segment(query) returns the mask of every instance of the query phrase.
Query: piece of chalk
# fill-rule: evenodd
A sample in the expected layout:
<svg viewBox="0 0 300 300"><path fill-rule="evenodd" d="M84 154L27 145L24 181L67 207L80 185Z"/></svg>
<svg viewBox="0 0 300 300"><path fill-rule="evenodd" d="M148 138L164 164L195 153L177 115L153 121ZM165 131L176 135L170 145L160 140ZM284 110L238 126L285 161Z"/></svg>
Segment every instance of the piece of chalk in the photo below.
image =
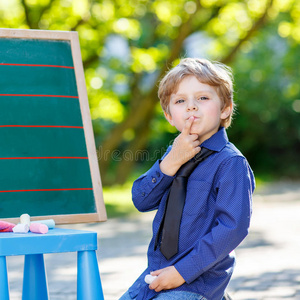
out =
<svg viewBox="0 0 300 300"><path fill-rule="evenodd" d="M40 223L31 223L30 227L30 231L34 233L39 233L44 234L48 232L48 229L47 225Z"/></svg>
<svg viewBox="0 0 300 300"><path fill-rule="evenodd" d="M23 224L28 224L29 227L30 225L30 215L26 214L22 214L20 217L20 223Z"/></svg>
<svg viewBox="0 0 300 300"><path fill-rule="evenodd" d="M32 221L31 224L34 223L39 223L47 225L48 229L52 229L55 228L55 221L52 219L45 219L47 220Z"/></svg>
<svg viewBox="0 0 300 300"><path fill-rule="evenodd" d="M147 284L151 284L157 277L158 276L153 276L149 274L145 276L145 279L144 279Z"/></svg>
<svg viewBox="0 0 300 300"><path fill-rule="evenodd" d="M29 225L27 224L20 224L22 223L18 224L12 229L14 233L28 233L29 229Z"/></svg>
<svg viewBox="0 0 300 300"><path fill-rule="evenodd" d="M0 232L10 232L14 231L12 230L16 225L12 223L4 221L0 221Z"/></svg>

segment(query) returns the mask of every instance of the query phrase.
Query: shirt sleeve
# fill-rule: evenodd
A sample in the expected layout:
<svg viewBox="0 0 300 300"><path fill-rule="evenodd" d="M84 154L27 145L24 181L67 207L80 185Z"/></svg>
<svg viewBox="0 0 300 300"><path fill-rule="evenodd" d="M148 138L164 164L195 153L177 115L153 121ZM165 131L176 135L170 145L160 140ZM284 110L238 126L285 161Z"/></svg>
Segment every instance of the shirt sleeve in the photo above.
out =
<svg viewBox="0 0 300 300"><path fill-rule="evenodd" d="M215 214L214 224L209 232L197 241L195 245L190 252L175 264L175 267L187 283L190 283L206 271L210 269L227 256L232 251L237 247L246 236L248 232L252 210L252 195L254 188L254 179L253 174L245 158L241 156L236 156L228 159L220 167L214 185L214 192L216 193Z"/></svg>
<svg viewBox="0 0 300 300"><path fill-rule="evenodd" d="M135 206L139 211L144 212L153 210L158 208L158 206L162 197L166 191L170 186L175 176L169 176L163 173L160 169L159 163L160 165L161 160L158 160L146 173L141 176L133 183L132 192L132 199ZM168 152L168 150L162 158L163 159Z"/></svg>

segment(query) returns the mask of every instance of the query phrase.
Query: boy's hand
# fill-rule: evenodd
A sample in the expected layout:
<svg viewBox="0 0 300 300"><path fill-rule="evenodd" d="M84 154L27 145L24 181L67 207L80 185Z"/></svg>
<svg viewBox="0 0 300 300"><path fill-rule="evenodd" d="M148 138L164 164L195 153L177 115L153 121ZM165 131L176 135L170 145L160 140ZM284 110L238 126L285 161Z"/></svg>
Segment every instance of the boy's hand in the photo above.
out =
<svg viewBox="0 0 300 300"><path fill-rule="evenodd" d="M163 290L173 289L178 287L182 285L185 281L178 271L176 269L174 266L171 266L169 267L151 272L152 277L153 276L158 276L149 286L149 288L153 290L153 289L157 292L159 292Z"/></svg>
<svg viewBox="0 0 300 300"><path fill-rule="evenodd" d="M171 151L167 155L160 164L161 171L165 174L170 176L174 176L180 167L185 163L196 155L202 149L199 147L200 143L197 134L191 134L190 131L195 117L190 117L186 122L184 127L181 133L177 137L174 141Z"/></svg>

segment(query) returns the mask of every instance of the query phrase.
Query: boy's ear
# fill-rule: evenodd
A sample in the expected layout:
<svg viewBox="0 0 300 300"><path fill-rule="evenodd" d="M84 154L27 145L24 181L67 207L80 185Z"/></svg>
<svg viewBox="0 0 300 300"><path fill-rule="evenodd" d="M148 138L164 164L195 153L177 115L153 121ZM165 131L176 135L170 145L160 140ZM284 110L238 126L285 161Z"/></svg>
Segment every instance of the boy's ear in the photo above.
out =
<svg viewBox="0 0 300 300"><path fill-rule="evenodd" d="M165 117L170 124L170 125L174 126L173 120L171 116L171 115L164 111L164 113Z"/></svg>
<svg viewBox="0 0 300 300"><path fill-rule="evenodd" d="M230 116L230 115L232 112L232 104L230 104L230 105L224 108L223 109L221 113L221 119L225 119Z"/></svg>

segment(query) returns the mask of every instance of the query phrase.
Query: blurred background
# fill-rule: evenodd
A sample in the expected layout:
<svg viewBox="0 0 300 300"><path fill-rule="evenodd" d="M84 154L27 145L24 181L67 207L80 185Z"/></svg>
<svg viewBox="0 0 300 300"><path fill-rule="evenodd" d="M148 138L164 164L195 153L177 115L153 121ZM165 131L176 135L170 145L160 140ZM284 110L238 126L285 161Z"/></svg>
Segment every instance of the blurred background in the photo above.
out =
<svg viewBox="0 0 300 300"><path fill-rule="evenodd" d="M229 138L246 156L255 173L258 187L255 193L253 219L249 236L237 250L238 266L228 289L235 300L300 299L299 221L300 195L300 0L149 0L0 0L0 27L9 28L78 31L79 36L89 101L96 143L105 201L109 221L101 224L81 224L74 228L96 230L99 234L99 247L98 254L105 299L114 300L121 296L145 267L147 245L151 237L151 223L154 213L138 214L132 204L130 191L133 180L144 172L161 156L178 134L165 120L158 101L157 88L160 78L183 57L201 57L223 62L233 69L235 80L235 98L237 109L232 126L228 130ZM50 256L47 260L51 267L48 272L51 299L62 300L76 299L76 268L73 255L68 254L59 260ZM10 282L12 299L20 299L22 282L21 258L13 257L10 262Z"/></svg>
<svg viewBox="0 0 300 300"><path fill-rule="evenodd" d="M176 130L167 123L162 113L157 96L157 88L160 78L183 57L201 57L223 62L233 69L235 80L235 98L237 109L233 124L228 130L229 138L247 157L255 173L258 182L299 179L300 149L300 0L251 0L245 1L231 0L154 0L150 1L138 0L0 0L0 27L9 28L77 31L79 35L91 113L102 180L109 209L112 194L124 195L124 190L129 190L132 180L149 168L164 152L177 135Z"/></svg>

